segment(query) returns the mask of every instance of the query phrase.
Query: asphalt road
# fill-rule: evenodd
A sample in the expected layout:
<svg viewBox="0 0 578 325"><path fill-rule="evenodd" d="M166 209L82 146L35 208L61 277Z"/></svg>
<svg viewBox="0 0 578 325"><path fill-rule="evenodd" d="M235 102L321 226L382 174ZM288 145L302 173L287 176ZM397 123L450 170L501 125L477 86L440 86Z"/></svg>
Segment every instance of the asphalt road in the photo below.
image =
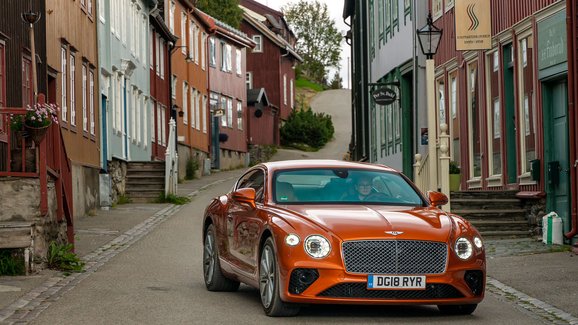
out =
<svg viewBox="0 0 578 325"><path fill-rule="evenodd" d="M32 324L262 324L274 322L281 324L308 324L312 323L365 324L373 323L388 324L402 323L469 324L541 324L533 315L499 297L489 294L473 315L453 317L440 315L435 307L412 306L408 307L358 306L316 306L304 308L298 317L273 320L265 316L261 307L257 290L244 286L236 293L217 293L205 291L202 274L201 213L210 198L231 188L231 182L225 182L203 191L190 203L167 220L159 225L150 233L108 262L51 305L34 320Z"/></svg>

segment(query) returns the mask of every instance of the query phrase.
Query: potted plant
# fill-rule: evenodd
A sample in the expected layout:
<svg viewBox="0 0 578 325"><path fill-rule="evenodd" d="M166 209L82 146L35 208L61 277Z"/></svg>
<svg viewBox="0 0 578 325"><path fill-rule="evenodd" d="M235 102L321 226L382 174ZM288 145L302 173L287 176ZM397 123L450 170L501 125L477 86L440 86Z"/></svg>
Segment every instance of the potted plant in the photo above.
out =
<svg viewBox="0 0 578 325"><path fill-rule="evenodd" d="M24 115L13 115L11 118L11 127L13 131L18 132L24 129L29 137L37 144L39 144L52 122L58 123L58 107L54 104L38 103L32 106L28 106Z"/></svg>
<svg viewBox="0 0 578 325"><path fill-rule="evenodd" d="M450 185L450 191L454 192L460 190L461 179L460 168L455 161L450 161L449 167Z"/></svg>

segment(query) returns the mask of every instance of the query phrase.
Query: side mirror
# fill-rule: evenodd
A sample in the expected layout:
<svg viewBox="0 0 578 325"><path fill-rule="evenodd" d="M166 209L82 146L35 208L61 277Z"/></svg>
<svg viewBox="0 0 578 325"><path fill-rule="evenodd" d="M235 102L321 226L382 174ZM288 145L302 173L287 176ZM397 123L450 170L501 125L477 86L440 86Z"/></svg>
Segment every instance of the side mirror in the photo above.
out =
<svg viewBox="0 0 578 325"><path fill-rule="evenodd" d="M428 198L430 202L431 206L435 207L442 206L448 203L448 199L446 195L444 193L432 191L428 191L427 194L428 194Z"/></svg>
<svg viewBox="0 0 578 325"><path fill-rule="evenodd" d="M255 202L255 190L252 188L242 188L232 193L232 198L236 201L241 203L245 203L249 205L253 208L255 208L256 207Z"/></svg>

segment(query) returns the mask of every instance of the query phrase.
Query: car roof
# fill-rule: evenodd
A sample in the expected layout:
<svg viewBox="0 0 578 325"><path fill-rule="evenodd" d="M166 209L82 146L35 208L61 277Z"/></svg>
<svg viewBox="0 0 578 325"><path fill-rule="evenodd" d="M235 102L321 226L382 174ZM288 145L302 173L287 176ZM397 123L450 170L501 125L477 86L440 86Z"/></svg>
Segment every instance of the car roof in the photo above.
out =
<svg viewBox="0 0 578 325"><path fill-rule="evenodd" d="M325 159L303 159L301 160L289 160L270 162L262 163L261 165L265 166L268 170L273 171L289 169L319 168L348 168L359 169L387 171L395 172L399 171L384 165L373 164L367 163Z"/></svg>

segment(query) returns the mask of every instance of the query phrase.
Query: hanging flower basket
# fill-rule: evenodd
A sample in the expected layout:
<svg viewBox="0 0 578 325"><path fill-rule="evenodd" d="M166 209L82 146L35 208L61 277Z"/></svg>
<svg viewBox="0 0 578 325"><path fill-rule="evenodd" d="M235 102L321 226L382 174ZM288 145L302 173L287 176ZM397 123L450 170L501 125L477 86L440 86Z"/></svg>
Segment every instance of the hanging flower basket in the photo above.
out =
<svg viewBox="0 0 578 325"><path fill-rule="evenodd" d="M27 133L29 138L37 145L39 145L42 140L45 136L51 124L50 122L48 125L37 127L31 126L27 124L24 124L24 127Z"/></svg>

